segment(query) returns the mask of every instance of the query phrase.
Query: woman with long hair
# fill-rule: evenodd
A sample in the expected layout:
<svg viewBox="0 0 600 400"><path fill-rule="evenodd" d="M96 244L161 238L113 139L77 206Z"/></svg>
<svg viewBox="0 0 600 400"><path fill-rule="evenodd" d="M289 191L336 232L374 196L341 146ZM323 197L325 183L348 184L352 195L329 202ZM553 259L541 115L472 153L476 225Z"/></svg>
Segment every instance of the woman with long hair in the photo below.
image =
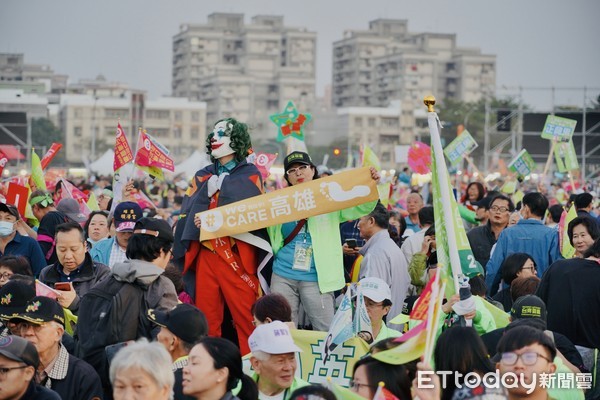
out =
<svg viewBox="0 0 600 400"><path fill-rule="evenodd" d="M462 374L463 379L467 373L475 373L481 377L487 373L495 370L488 357L488 353L484 344L475 330L470 327L454 326L449 329L445 330L439 337L434 350L434 362L436 371L451 371ZM456 383L461 385L465 382L458 378L458 382L452 377L446 380L447 384L442 389L442 400L452 400L454 392L457 388Z"/></svg>

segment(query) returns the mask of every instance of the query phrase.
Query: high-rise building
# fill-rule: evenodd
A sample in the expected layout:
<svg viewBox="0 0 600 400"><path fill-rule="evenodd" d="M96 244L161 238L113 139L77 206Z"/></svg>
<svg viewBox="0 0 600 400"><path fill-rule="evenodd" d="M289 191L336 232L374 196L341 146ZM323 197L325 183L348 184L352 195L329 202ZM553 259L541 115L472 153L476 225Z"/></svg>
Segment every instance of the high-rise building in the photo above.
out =
<svg viewBox="0 0 600 400"><path fill-rule="evenodd" d="M433 94L439 99L449 98L469 102L476 101L486 95L494 93L496 80L496 56L481 54L480 49L456 47L456 34L432 33L412 33L408 31L408 24L407 20L379 19L370 22L368 31L346 31L344 38L333 43L333 105L337 107L360 106L387 107L393 99L410 100L418 104L424 95Z"/></svg>
<svg viewBox="0 0 600 400"><path fill-rule="evenodd" d="M67 84L68 75L55 74L51 67L45 64L25 64L23 53L0 53L0 89L18 89L22 90L27 94L53 94L57 96L47 96L51 102L56 102L58 98L57 95L65 92Z"/></svg>
<svg viewBox="0 0 600 400"><path fill-rule="evenodd" d="M249 24L244 24L244 14L222 13L209 14L207 24L183 24L173 39L173 64L172 87L174 96L207 102L206 121L210 128L215 121L224 117L234 117L249 124L253 129L253 140L275 138L276 128L269 120L269 115L282 110L288 100L292 100L303 112L309 112L315 98L316 44L316 33L308 31L304 28L293 28L284 26L283 16L256 15Z"/></svg>

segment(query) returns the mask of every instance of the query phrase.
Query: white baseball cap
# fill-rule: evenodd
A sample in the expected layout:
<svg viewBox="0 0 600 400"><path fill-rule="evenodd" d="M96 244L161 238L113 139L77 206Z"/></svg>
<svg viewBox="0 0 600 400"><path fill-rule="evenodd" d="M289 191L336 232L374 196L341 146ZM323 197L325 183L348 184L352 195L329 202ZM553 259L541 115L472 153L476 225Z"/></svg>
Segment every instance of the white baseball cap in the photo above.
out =
<svg viewBox="0 0 600 400"><path fill-rule="evenodd" d="M360 280L359 283L360 289L365 297L367 297L373 301L377 302L381 302L386 299L391 301L391 291L389 285L383 280L379 278L373 277L367 277Z"/></svg>
<svg viewBox="0 0 600 400"><path fill-rule="evenodd" d="M294 343L289 327L284 323L280 321L274 321L270 323L257 326L248 339L248 341L251 352L260 351L270 354L283 354L303 351Z"/></svg>

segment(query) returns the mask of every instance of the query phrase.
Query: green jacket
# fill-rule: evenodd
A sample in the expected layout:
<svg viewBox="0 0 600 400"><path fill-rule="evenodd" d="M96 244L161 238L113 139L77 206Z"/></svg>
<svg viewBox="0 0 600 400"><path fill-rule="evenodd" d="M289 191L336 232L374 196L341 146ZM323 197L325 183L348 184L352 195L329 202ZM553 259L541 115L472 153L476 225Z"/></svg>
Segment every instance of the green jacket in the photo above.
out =
<svg viewBox="0 0 600 400"><path fill-rule="evenodd" d="M372 201L350 208L308 218L308 227L311 237L313 249L313 254L319 287L321 293L326 293L341 289L345 285L342 247L339 224L343 222L356 219L368 214L375 208L377 201ZM275 258L283 246L284 238L282 231L282 225L276 225L267 228Z"/></svg>
<svg viewBox="0 0 600 400"><path fill-rule="evenodd" d="M289 400L293 392L299 388L310 385L309 383L299 378L295 377L292 384L290 388L286 389L285 394L283 400ZM252 375L252 379L258 384L258 380L259 376L255 373ZM259 400L260 398L260 391L259 393Z"/></svg>

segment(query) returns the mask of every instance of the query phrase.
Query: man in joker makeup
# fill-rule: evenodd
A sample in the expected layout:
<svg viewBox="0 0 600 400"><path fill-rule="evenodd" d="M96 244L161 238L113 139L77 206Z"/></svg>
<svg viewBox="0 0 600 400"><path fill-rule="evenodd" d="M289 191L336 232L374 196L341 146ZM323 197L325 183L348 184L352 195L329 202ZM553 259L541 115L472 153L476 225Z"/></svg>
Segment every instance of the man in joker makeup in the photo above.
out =
<svg viewBox="0 0 600 400"><path fill-rule="evenodd" d="M248 338L253 329L251 307L254 302L267 287L268 277L264 267L273 254L265 229L228 237L224 237L199 242L200 219L195 217L197 213L262 194L263 188L261 174L255 165L246 161L251 145L247 125L239 122L232 118L226 118L216 123L206 142L207 149L214 163L197 172L183 201L181 216L176 228L173 261L183 270L186 289L195 299L195 304L207 317L210 336L221 336L221 327L225 302L233 317L242 354L249 353Z"/></svg>

